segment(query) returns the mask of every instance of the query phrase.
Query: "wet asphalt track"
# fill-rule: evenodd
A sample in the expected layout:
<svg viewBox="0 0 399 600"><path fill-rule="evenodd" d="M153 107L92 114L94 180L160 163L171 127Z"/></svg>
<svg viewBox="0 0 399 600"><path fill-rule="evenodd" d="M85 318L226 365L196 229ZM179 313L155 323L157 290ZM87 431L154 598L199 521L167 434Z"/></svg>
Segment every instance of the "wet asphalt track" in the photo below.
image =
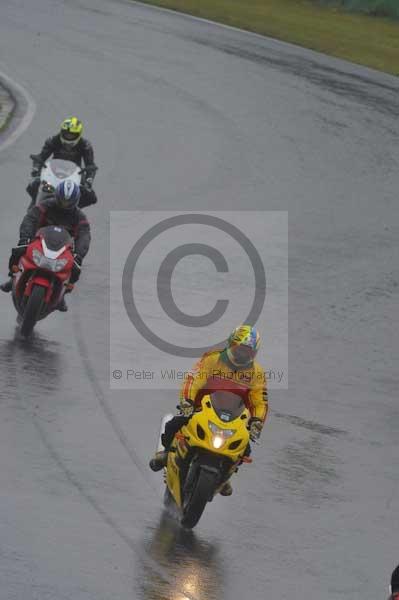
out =
<svg viewBox="0 0 399 600"><path fill-rule="evenodd" d="M384 598L388 573L397 561L399 528L398 421L398 215L398 84L395 79L286 45L125 2L100 0L2 0L0 7L0 68L28 89L39 107L30 127L15 144L0 153L1 190L1 249L4 265L28 200L23 193L31 154L65 113L79 113L97 150L99 206L90 209L94 238L79 291L70 301L70 313L47 319L30 343L22 343L15 334L15 316L9 297L0 297L0 600L167 600L316 599L331 600ZM244 207L288 210L290 227L289 390L271 395L272 413L254 466L241 471L233 498L218 498L208 510L194 534L184 534L161 513L161 481L146 468L160 414L173 406L173 395L108 391L108 208L240 209Z"/></svg>

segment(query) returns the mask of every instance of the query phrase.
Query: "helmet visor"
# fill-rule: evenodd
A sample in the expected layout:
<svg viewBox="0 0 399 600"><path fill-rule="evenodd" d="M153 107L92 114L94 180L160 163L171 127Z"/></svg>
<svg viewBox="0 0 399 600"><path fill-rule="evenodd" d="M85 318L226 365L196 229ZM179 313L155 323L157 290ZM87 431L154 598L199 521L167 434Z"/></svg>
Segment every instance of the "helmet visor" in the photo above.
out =
<svg viewBox="0 0 399 600"><path fill-rule="evenodd" d="M237 344L239 345L234 345L229 348L231 357L232 357L233 361L236 365L245 365L251 363L254 359L256 355L257 351L249 346L241 344Z"/></svg>
<svg viewBox="0 0 399 600"><path fill-rule="evenodd" d="M62 130L61 135L62 139L67 142L73 142L78 140L80 136L80 133L73 132Z"/></svg>

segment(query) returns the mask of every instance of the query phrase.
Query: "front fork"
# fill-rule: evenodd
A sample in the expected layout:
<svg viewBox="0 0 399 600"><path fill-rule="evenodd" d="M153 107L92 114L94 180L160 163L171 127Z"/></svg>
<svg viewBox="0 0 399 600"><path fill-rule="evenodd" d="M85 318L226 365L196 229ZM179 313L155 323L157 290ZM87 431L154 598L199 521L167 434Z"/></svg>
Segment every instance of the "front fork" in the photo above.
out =
<svg viewBox="0 0 399 600"><path fill-rule="evenodd" d="M46 288L46 292L44 301L48 307L52 303L56 306L57 302L51 302L54 298L54 294L58 292L59 299L61 299L62 286L65 285L65 289L68 290L69 286L73 288L73 284L63 284L58 281L56 277L53 276L49 278L42 275L38 269L37 271L23 272L16 282L15 299L20 305L25 304L31 294L32 288L35 284ZM20 270L17 265L14 270L15 273Z"/></svg>
<svg viewBox="0 0 399 600"><path fill-rule="evenodd" d="M213 473L215 476L215 489L207 501L211 502L214 496L224 484L238 468L238 464L233 464L229 465L221 458L211 454L199 454L192 459L189 466L188 471L183 484L183 497L190 493L195 482L198 470L201 469Z"/></svg>

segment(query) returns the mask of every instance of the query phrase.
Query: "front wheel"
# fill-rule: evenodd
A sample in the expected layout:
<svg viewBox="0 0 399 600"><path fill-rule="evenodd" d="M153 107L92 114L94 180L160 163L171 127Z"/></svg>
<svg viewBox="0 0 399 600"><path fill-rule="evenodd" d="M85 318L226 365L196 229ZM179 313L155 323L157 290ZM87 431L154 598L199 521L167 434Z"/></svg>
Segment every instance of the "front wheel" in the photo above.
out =
<svg viewBox="0 0 399 600"><path fill-rule="evenodd" d="M44 302L45 295L46 291L44 287L40 286L34 286L25 307L24 313L22 317L21 330L21 334L25 337L29 337L31 334L39 318Z"/></svg>
<svg viewBox="0 0 399 600"><path fill-rule="evenodd" d="M184 499L183 506L183 516L181 520L181 523L183 527L191 529L197 524L203 512L208 501L212 498L217 486L217 474L201 468L200 467L197 479L193 485L192 492Z"/></svg>

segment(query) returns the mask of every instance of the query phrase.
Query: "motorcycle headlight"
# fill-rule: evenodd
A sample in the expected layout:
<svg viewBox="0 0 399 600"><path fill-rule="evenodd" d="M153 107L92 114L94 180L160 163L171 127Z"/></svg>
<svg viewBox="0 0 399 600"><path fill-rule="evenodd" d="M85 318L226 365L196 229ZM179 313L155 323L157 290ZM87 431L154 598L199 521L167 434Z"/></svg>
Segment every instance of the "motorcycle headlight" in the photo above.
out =
<svg viewBox="0 0 399 600"><path fill-rule="evenodd" d="M228 438L232 437L236 432L236 430L230 429L225 429L221 428L216 424L211 421L208 421L208 426L213 435L212 438L212 444L215 449L220 449Z"/></svg>
<svg viewBox="0 0 399 600"><path fill-rule="evenodd" d="M54 192L54 188L52 185L45 181L43 181L42 186L42 190L46 193L52 193Z"/></svg>
<svg viewBox="0 0 399 600"><path fill-rule="evenodd" d="M216 424L211 421L208 421L208 426L212 433L216 435L218 435L225 439L227 439L233 436L236 432L236 430L232 429L227 429L221 428Z"/></svg>
<svg viewBox="0 0 399 600"><path fill-rule="evenodd" d="M66 265L68 261L67 259L57 259L55 262L55 266L54 271L57 272L63 270Z"/></svg>
<svg viewBox="0 0 399 600"><path fill-rule="evenodd" d="M42 257L40 261L39 267L43 269L49 270L54 272L56 267L56 260L46 257L43 254Z"/></svg>
<svg viewBox="0 0 399 600"><path fill-rule="evenodd" d="M38 266L40 266L40 262L43 256L43 255L40 251L35 248L32 250L32 254L33 262Z"/></svg>
<svg viewBox="0 0 399 600"><path fill-rule="evenodd" d="M53 259L46 257L37 249L33 249L32 253L32 257L34 262L38 267L55 272L59 272L65 267L67 263L67 259Z"/></svg>
<svg viewBox="0 0 399 600"><path fill-rule="evenodd" d="M212 444L215 449L217 449L221 448L225 441L225 438L222 436L218 434L212 437Z"/></svg>

